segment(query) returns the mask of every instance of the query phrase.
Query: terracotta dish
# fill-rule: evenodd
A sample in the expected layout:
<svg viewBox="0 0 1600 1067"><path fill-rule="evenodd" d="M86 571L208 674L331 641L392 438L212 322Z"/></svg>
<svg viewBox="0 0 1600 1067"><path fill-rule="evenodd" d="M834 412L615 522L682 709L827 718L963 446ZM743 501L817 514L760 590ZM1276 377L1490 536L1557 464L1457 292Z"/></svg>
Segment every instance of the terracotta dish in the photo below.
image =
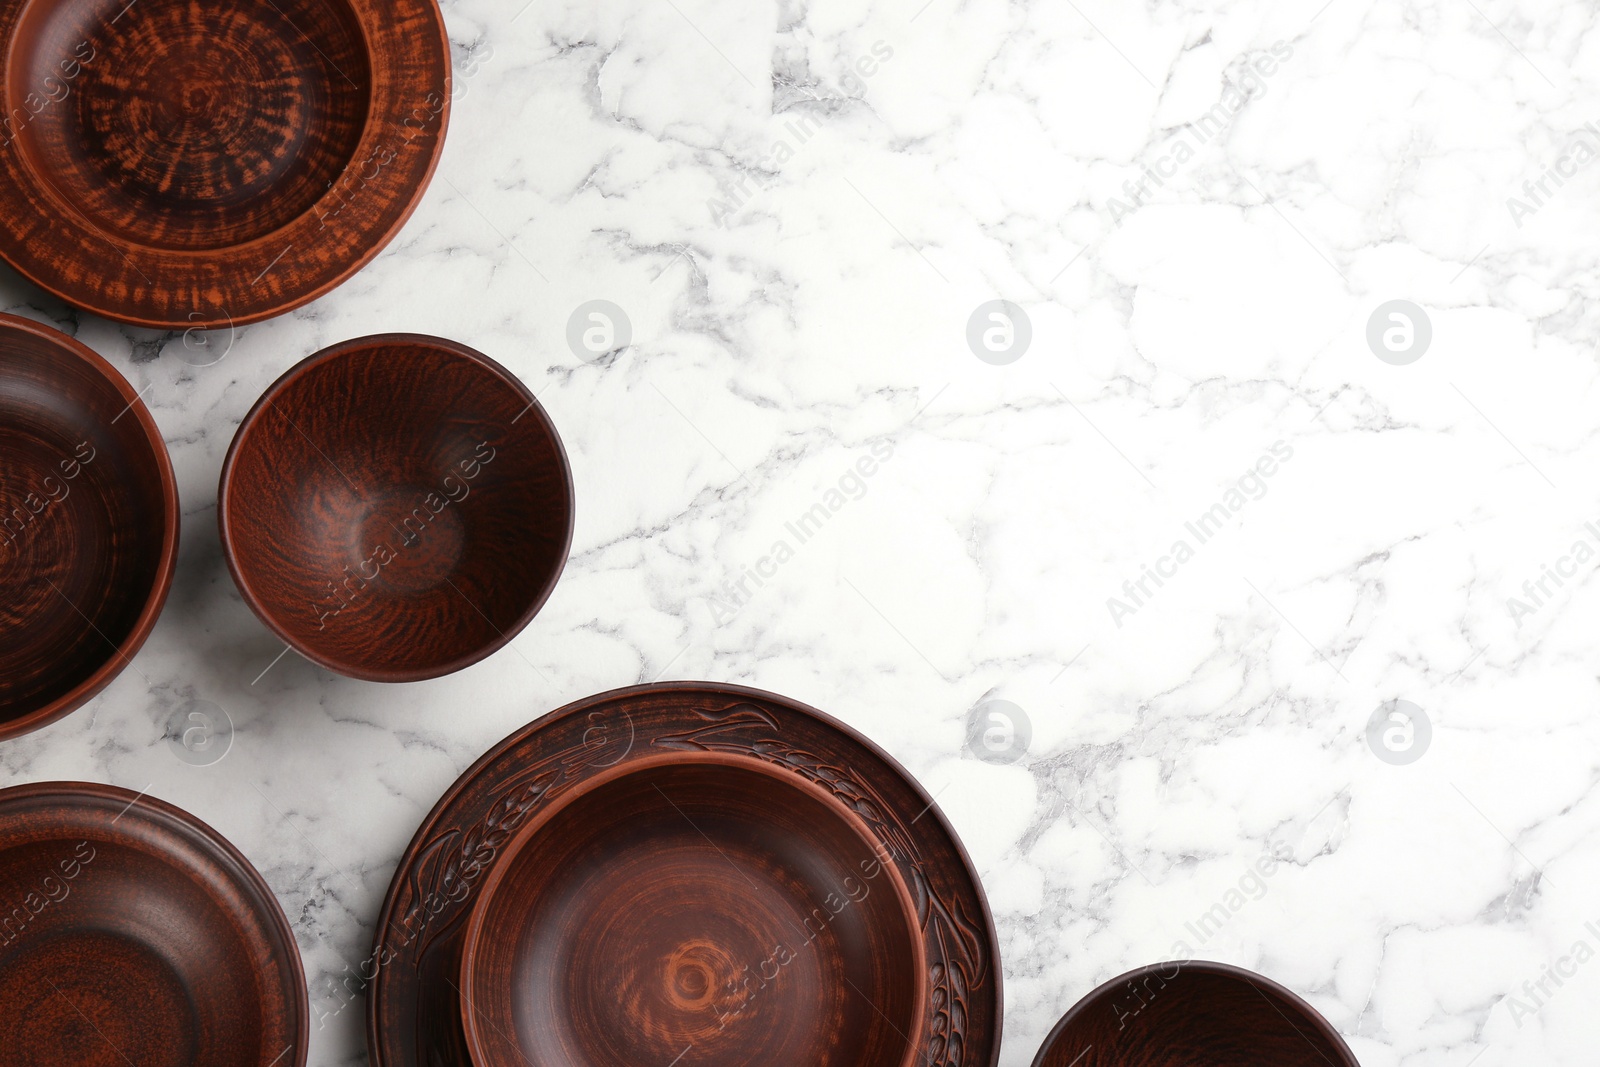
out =
<svg viewBox="0 0 1600 1067"><path fill-rule="evenodd" d="M701 1064L802 1063L819 1067L889 1067L915 1064L928 983L916 907L886 848L881 851L867 826L831 793L786 769L729 755L689 751L623 763L568 791L525 823L481 888L463 941L462 1018L475 1067L669 1063L690 1047Z"/></svg>
<svg viewBox="0 0 1600 1067"><path fill-rule="evenodd" d="M225 558L242 595L267 626L306 658L333 671L373 681L409 681L446 675L487 657L522 630L552 593L566 558L574 519L573 485L565 453L553 424L526 387L511 373L479 352L439 338L397 334L357 339L324 350L291 369L266 392L242 422L222 468L218 513Z"/></svg>
<svg viewBox="0 0 1600 1067"><path fill-rule="evenodd" d="M1305 1001L1284 987L1250 971L1219 963L1193 961L1158 964L1132 971L1101 986L1077 1003L1055 1026L1034 1062L1034 1067L1192 1067L1215 1064L1230 1067L1359 1067L1355 1058L1333 1027Z"/></svg>
<svg viewBox="0 0 1600 1067"><path fill-rule="evenodd" d="M362 972L376 974L368 993L368 1048L374 1067L498 1067L526 1062L563 1067L661 1062L705 1064L794 1063L994 1067L1000 1051L1001 995L996 938L977 876L949 825L924 791L886 753L824 714L783 697L737 686L686 682L635 687L592 697L537 719L480 759L442 798L403 854L379 920L380 936ZM461 1016L464 1001L474 1017L471 1039Z"/></svg>
<svg viewBox="0 0 1600 1067"><path fill-rule="evenodd" d="M178 546L180 503L162 434L134 390L111 365L76 340L28 320L0 314L0 589L0 740L16 736L60 718L95 697L129 664L154 626L170 588Z"/></svg>
<svg viewBox="0 0 1600 1067"><path fill-rule="evenodd" d="M373 257L409 217L431 177L442 145L450 95L450 51L436 0L292 0L198 3L187 0L77 0L73 3L0 0L0 38L6 48L0 139L0 253L23 275L64 300L114 319L160 328L223 327L257 321L299 306L338 285Z"/></svg>
<svg viewBox="0 0 1600 1067"><path fill-rule="evenodd" d="M306 1062L309 1019L305 981L293 935L270 890L246 859L201 821L167 804L117 788L83 783L50 783L0 790L0 985L0 1067L185 1067L300 1067Z"/></svg>

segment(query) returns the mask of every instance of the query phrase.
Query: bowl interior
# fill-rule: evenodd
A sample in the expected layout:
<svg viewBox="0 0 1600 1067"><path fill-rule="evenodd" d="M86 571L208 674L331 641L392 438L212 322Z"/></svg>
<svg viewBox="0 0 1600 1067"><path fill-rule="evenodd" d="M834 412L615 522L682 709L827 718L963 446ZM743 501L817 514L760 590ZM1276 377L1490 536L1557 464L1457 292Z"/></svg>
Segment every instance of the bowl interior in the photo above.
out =
<svg viewBox="0 0 1600 1067"><path fill-rule="evenodd" d="M1226 1064L1238 1067L1357 1067L1356 1062L1330 1025L1304 1002L1275 983L1234 967L1199 962L1162 964L1128 974L1096 989L1068 1014L1049 1039L1035 1067L1193 1067L1204 1064Z"/></svg>
<svg viewBox="0 0 1600 1067"><path fill-rule="evenodd" d="M114 660L125 661L123 648L158 588L169 536L168 499L161 453L121 390L98 367L42 336L0 325L0 582L6 590L0 613L0 731L66 698Z"/></svg>
<svg viewBox="0 0 1600 1067"><path fill-rule="evenodd" d="M270 3L196 3L191 0L79 0L73 3L30 3L15 28L5 84L8 105L28 166L50 184L65 202L106 232L133 243L159 248L198 250L233 246L268 234L311 209L351 162L360 143L369 105L371 78L364 35L348 0L276 0Z"/></svg>
<svg viewBox="0 0 1600 1067"><path fill-rule="evenodd" d="M305 993L283 981L281 960L267 958L269 935L251 912L259 905L201 850L123 817L113 838L101 827L66 828L0 849L0 1002L0 1067L185 1067L192 1064L247 1067L298 1062L285 1054L295 1042L293 1003Z"/></svg>
<svg viewBox="0 0 1600 1067"><path fill-rule="evenodd" d="M844 808L785 770L708 759L660 763L625 771L575 795L523 834L482 890L467 937L462 977L464 1022L475 1065L501 1067L535 1063L568 1067L671 1062L692 1046L697 1064L899 1065L913 1052L911 1037L920 1033L923 978L921 936L909 895L891 863Z"/></svg>
<svg viewBox="0 0 1600 1067"><path fill-rule="evenodd" d="M353 343L309 359L266 395L240 428L223 478L223 539L241 589L264 620L312 661L353 676L391 681L436 676L481 658L520 630L549 595L565 561L573 515L570 474L555 429L519 382L480 355L420 339L382 338Z"/></svg>

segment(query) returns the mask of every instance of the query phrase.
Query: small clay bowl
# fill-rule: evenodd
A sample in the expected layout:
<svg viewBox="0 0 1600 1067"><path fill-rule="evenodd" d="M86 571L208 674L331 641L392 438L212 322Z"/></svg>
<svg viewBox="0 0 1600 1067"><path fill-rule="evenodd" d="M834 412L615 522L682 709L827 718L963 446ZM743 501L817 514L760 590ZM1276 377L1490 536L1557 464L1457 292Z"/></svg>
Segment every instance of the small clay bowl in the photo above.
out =
<svg viewBox="0 0 1600 1067"><path fill-rule="evenodd" d="M1220 963L1191 961L1149 965L1107 982L1078 1002L1052 1030L1034 1062L1034 1067L1191 1067L1214 1064L1232 1067L1360 1067L1337 1031L1312 1007L1285 987L1250 971Z"/></svg>
<svg viewBox="0 0 1600 1067"><path fill-rule="evenodd" d="M23 276L72 303L126 322L168 329L241 325L286 311L326 292L367 263L400 228L427 187L442 147L450 94L450 48L436 0L136 0L0 0L0 40L6 59L0 90L0 251Z"/></svg>
<svg viewBox="0 0 1600 1067"><path fill-rule="evenodd" d="M395 334L351 340L317 353L288 371L264 394L242 422L224 463L219 491L219 523L226 562L246 602L272 631L307 659L332 671L371 681L409 682L453 673L495 652L525 627L553 590L568 554L574 519L573 485L568 461L555 427L529 390L510 372L479 352L440 338Z"/></svg>
<svg viewBox="0 0 1600 1067"><path fill-rule="evenodd" d="M0 790L0 985L0 1067L174 1067L198 1063L213 1067L300 1067L305 1063L310 1026L304 975L292 931L266 883L243 856L207 825L171 805L114 787L81 783L49 783Z"/></svg>
<svg viewBox="0 0 1600 1067"><path fill-rule="evenodd" d="M178 546L180 502L162 434L134 390L110 364L74 339L26 319L0 314L0 589L0 740L17 736L67 715L102 691L131 661L154 627L171 585Z"/></svg>
<svg viewBox="0 0 1600 1067"><path fill-rule="evenodd" d="M521 828L479 891L466 931L459 986L464 1032L474 1067L525 1067L530 1063L582 1067L673 1062L691 1048L696 1065L827 1064L831 1067L908 1067L921 1061L914 1037L922 1033L928 970L916 906L896 867L857 816L827 792L784 768L726 754L684 753L626 763L567 794Z"/></svg>

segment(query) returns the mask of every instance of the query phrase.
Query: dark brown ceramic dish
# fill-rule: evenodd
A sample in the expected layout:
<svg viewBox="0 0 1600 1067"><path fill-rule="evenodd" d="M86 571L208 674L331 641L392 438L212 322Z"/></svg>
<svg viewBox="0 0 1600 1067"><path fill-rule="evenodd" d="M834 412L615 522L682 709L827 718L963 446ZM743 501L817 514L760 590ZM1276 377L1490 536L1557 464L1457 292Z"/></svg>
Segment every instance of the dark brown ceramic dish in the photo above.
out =
<svg viewBox="0 0 1600 1067"><path fill-rule="evenodd" d="M1071 1009L1050 1033L1033 1065L1037 1067L1360 1067L1335 1029L1307 1003L1286 988L1252 972L1220 963L1192 961L1157 964L1132 971L1097 988Z"/></svg>
<svg viewBox="0 0 1600 1067"><path fill-rule="evenodd" d="M117 788L83 783L48 783L0 790L0 1067L185 1067L300 1067L306 1062L309 1021L303 971L291 929L266 884L245 858L204 823L170 805Z"/></svg>
<svg viewBox="0 0 1600 1067"><path fill-rule="evenodd" d="M749 886L703 866L705 854L649 795L686 799L713 841L740 844L732 865L768 888L756 894L762 908L781 909L796 900L781 879L815 863L807 883L824 885L838 870L820 857L862 846L888 856L911 900L924 966L920 1019L903 1060L929 1067L994 1067L1000 1047L1001 995L996 938L979 882L960 843L926 793L886 754L835 720L787 698L737 686L684 682L630 688L585 699L534 721L485 755L443 796L402 857L379 920L380 936L361 972L376 974L368 991L368 1048L374 1067L473 1067L461 1019L462 956L469 917L490 878L524 889L536 883L544 835L605 808L612 817L575 835L572 843L628 842L624 814L637 811L641 829L665 834L713 885L748 898ZM807 998L786 987L781 947L805 953L803 927L792 936L802 944L772 945L757 957L745 985L742 931L731 926L700 939L672 935L711 930L707 917L728 911L687 913L681 925L644 933L657 966L639 968L635 1019L660 1023L659 1036L682 1032L694 1014L711 1044L748 1023L779 1028L809 1011ZM742 771L748 797L792 795L795 814L812 813L793 848L782 857L758 858L774 844L759 841L745 805L737 815L709 784ZM861 903L874 907L831 931L844 936L836 960L865 960L856 932L870 915L875 943L890 944L901 921L893 885L881 871ZM550 910L534 918L536 930L551 916L603 918L607 905L564 897L578 882L553 869L537 896ZM680 1063L859 1063L858 1051L839 1045L824 1059L683 1058ZM532 1058L540 1067L656 1062L647 1034L617 1035L618 1040L644 1042L646 1059ZM628 1009L594 1003L588 983L552 993L599 1013ZM791 794L764 783L775 774L799 782ZM590 1024L574 1016L554 1031L565 1037ZM518 979L522 991L541 989L536 967ZM573 866L592 875L605 870L575 852ZM612 903L627 898L627 879L605 891ZM726 961L739 968L732 991L722 979ZM483 912L483 925L499 924L493 898ZM901 1064L901 1050L889 1048L878 1064ZM625 927L636 919L620 907L609 912ZM621 858L624 865L648 854L646 846ZM819 960L794 974L818 976ZM671 889L652 906L670 909ZM501 952L482 940L478 952ZM885 999L886 1014L904 1009ZM603 920L593 936L608 937Z"/></svg>
<svg viewBox="0 0 1600 1067"><path fill-rule="evenodd" d="M0 40L6 48L0 138L0 253L23 275L67 301L121 321L162 328L238 326L284 312L329 291L374 257L410 215L430 179L442 145L450 95L450 51L436 0L287 0L199 4L184 0L0 0Z"/></svg>
<svg viewBox="0 0 1600 1067"><path fill-rule="evenodd" d="M582 1067L671 1062L690 1048L703 1065L804 1064L820 1067L909 1067L921 1058L910 1035L921 1033L927 981L916 906L888 852L839 798L791 771L734 755L688 751L622 763L581 784L529 818L483 884L465 934L461 978L463 1024L474 1067L521 1067L532 1062Z"/></svg>
<svg viewBox="0 0 1600 1067"><path fill-rule="evenodd" d="M0 741L55 721L95 697L129 664L154 626L170 587L178 547L179 503L172 468L161 433L133 389L111 365L76 340L28 320L0 314L0 638Z"/></svg>
<svg viewBox="0 0 1600 1067"><path fill-rule="evenodd" d="M226 561L245 599L269 628L308 659L333 671L373 681L409 681L441 676L468 666L502 647L528 623L550 595L566 559L574 520L573 487L565 452L552 422L525 386L499 364L464 346L438 338L396 334L357 339L326 349L294 367L272 386L243 420L224 463L219 493L219 522Z"/></svg>

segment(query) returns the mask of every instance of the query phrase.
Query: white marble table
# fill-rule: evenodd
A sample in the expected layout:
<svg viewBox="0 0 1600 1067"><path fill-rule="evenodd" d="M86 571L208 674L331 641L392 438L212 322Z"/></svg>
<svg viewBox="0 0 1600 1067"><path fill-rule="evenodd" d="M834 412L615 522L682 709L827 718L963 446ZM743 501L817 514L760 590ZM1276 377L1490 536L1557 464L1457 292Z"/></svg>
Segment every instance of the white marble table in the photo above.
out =
<svg viewBox="0 0 1600 1067"><path fill-rule="evenodd" d="M510 730L579 695L657 678L710 678L775 689L835 713L886 747L934 792L982 870L1005 953L1007 1067L1026 1065L1055 1018L1100 980L1180 951L1257 968L1307 996L1344 1033L1365 1067L1591 1064L1600 1040L1600 802L1595 633L1600 620L1597 371L1600 35L1584 6L1481 0L1176 4L641 0L448 3L458 90L444 161L415 218L367 271L299 313L206 340L132 330L71 311L4 271L4 309L57 324L112 360L145 394L173 452L185 514L180 569L165 615L135 665L89 707L0 751L0 782L81 778L146 789L209 820L258 864L296 927L317 1019L312 1064L363 1063L363 1002L340 979L365 953L394 863L421 817L475 757ZM219 465L238 421L272 379L322 345L389 329L442 334L492 354L537 390L568 445L580 499L572 557L558 592L511 648L452 678L394 687L340 679L284 651L242 603L221 560L214 509ZM162 738L170 717L215 707L234 724L226 758L194 766ZM997 699L1024 710L1028 743L975 759L967 741L971 709ZM626 313L627 347L598 359L568 346L568 320L593 299ZM1405 764L1368 721L1397 699L1421 708ZM999 299L1027 316L1023 334L979 308Z"/></svg>

